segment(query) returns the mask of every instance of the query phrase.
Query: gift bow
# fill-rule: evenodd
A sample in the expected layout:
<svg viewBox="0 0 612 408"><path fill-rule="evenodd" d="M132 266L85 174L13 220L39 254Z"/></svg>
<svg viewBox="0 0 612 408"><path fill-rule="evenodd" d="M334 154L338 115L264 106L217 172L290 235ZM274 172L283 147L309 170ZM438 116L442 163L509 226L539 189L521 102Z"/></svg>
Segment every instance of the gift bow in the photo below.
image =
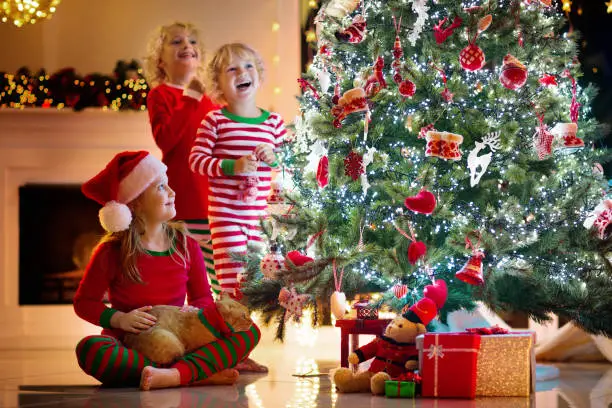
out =
<svg viewBox="0 0 612 408"><path fill-rule="evenodd" d="M402 381L409 382L413 382L417 384L421 383L422 379L420 375L413 372L406 372L393 379L394 381L398 381L398 382Z"/></svg>
<svg viewBox="0 0 612 408"><path fill-rule="evenodd" d="M434 345L432 344L429 349L428 358L438 357L442 358L444 357L443 346L441 345Z"/></svg>
<svg viewBox="0 0 612 408"><path fill-rule="evenodd" d="M508 334L510 332L506 329L500 327L497 325L492 327L471 328L465 329L468 333L484 335Z"/></svg>

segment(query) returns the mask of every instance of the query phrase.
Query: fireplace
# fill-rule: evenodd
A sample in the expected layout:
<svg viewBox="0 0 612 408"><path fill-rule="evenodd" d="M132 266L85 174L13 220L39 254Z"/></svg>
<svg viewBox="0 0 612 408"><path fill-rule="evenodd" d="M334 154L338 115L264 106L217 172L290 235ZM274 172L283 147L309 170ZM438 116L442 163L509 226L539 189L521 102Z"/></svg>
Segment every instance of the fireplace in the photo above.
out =
<svg viewBox="0 0 612 408"><path fill-rule="evenodd" d="M92 109L77 113L68 110L34 109L16 110L0 109L0 348L72 348L80 338L90 334L100 333L100 328L82 320L75 315L71 301L91 248L102 232L97 215L99 205L83 196L79 186L102 169L117 152L125 150L147 150L160 157L152 137L146 112L117 112Z"/></svg>
<svg viewBox="0 0 612 408"><path fill-rule="evenodd" d="M80 185L62 184L27 184L19 188L19 305L71 304L76 290L92 252L104 232L98 223L97 215L100 205L86 198L80 191Z"/></svg>

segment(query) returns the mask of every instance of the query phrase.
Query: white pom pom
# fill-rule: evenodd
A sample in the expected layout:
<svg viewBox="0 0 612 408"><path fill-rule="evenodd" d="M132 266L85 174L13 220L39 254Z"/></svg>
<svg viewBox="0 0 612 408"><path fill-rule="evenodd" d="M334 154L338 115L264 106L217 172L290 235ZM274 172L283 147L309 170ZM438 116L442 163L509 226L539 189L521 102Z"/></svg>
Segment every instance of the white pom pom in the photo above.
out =
<svg viewBox="0 0 612 408"><path fill-rule="evenodd" d="M102 227L109 232L116 232L123 231L129 228L129 226L132 220L132 215L130 209L124 204L119 203L115 201L109 201L99 212L99 217Z"/></svg>

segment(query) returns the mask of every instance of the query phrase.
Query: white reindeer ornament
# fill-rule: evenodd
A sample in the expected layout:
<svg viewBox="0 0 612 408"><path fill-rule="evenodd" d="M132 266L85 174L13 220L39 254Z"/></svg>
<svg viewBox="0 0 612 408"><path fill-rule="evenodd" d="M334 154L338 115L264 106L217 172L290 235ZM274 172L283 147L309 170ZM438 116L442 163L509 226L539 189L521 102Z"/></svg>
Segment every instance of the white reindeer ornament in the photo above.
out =
<svg viewBox="0 0 612 408"><path fill-rule="evenodd" d="M480 180L486 171L489 164L490 164L493 152L494 152L501 147L499 136L499 132L492 132L487 135L480 141L475 141L475 147L469 154L467 160L467 166L470 171L470 185L473 187L478 184ZM491 152L480 156L477 155L483 149L488 145Z"/></svg>

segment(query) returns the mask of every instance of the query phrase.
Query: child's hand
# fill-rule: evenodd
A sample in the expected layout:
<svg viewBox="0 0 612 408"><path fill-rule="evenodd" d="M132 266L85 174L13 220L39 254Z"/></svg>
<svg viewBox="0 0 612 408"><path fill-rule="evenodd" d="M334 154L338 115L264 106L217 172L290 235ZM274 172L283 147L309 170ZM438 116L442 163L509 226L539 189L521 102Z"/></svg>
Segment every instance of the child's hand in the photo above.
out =
<svg viewBox="0 0 612 408"><path fill-rule="evenodd" d="M246 155L236 160L234 167L234 174L236 175L256 172L258 167L259 162L255 156L251 154L252 155Z"/></svg>
<svg viewBox="0 0 612 408"><path fill-rule="evenodd" d="M156 317L146 312L152 309L152 306L145 306L126 313L120 312L116 312L111 319L111 326L127 332L135 333L139 333L155 325L156 321Z"/></svg>
<svg viewBox="0 0 612 408"><path fill-rule="evenodd" d="M205 89L204 85L198 78L194 77L190 82L187 87L187 88L200 93L203 94L205 93Z"/></svg>
<svg viewBox="0 0 612 408"><path fill-rule="evenodd" d="M278 166L278 162L275 154L272 147L268 144L262 143L256 147L254 153L259 160L264 162L272 167Z"/></svg>

